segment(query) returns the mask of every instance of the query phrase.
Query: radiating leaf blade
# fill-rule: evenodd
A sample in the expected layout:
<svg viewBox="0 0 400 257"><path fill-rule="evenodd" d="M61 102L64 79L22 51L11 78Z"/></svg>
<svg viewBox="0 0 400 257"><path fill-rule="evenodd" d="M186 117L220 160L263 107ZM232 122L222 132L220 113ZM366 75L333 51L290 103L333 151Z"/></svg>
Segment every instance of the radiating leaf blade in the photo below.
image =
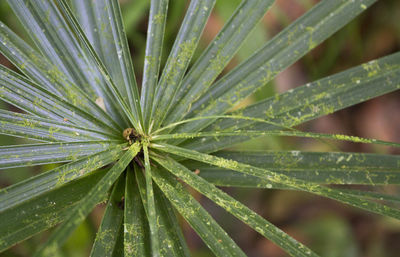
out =
<svg viewBox="0 0 400 257"><path fill-rule="evenodd" d="M233 107L240 101L271 80L280 72L300 58L371 5L375 0L359 1L348 1L346 0L334 1L325 0L320 2L306 14L294 22L279 34L271 40L262 48L251 56L248 60L244 62L218 81L207 94L192 105L192 111L188 117L193 115L204 116L216 115L224 113ZM186 124L177 130L178 132L193 131L197 131L212 123L212 120L204 120Z"/></svg>
<svg viewBox="0 0 400 257"><path fill-rule="evenodd" d="M40 232L56 225L66 219L71 210L89 191L104 175L107 170L102 170L71 182L56 189L47 192L40 196L31 199L11 208L0 211L0 219L8 222L0 222L0 251L3 251L17 243L26 239Z"/></svg>
<svg viewBox="0 0 400 257"><path fill-rule="evenodd" d="M139 96L133 69L131 58L122 21L120 10L119 2L110 0L102 1L85 1L73 0L72 4L77 14L77 17L86 35L89 35L88 39L109 72L111 77L125 102L129 104L135 114L139 109L138 103L134 100L138 100Z"/></svg>
<svg viewBox="0 0 400 257"><path fill-rule="evenodd" d="M146 129L148 129L155 91L158 80L160 65L162 54L162 47L166 22L168 2L168 0L152 0L150 6L149 22L147 34L146 49L143 73L143 78L141 96L141 106L143 106L143 113Z"/></svg>
<svg viewBox="0 0 400 257"><path fill-rule="evenodd" d="M250 175L259 177L275 183L284 184L284 185L321 196L330 198L347 204L359 208L372 212L393 218L400 219L400 210L391 207L366 200L364 200L336 189L330 188L302 180L292 178L282 174L276 173L270 170L256 167L231 160L229 160L211 155L205 154L191 150L169 145L163 144L157 145L153 144L152 146L162 151L168 151L168 152L179 156L206 163L219 167L230 169Z"/></svg>
<svg viewBox="0 0 400 257"><path fill-rule="evenodd" d="M22 203L29 201L33 198L38 196L46 192L62 186L62 185L86 175L93 171L106 165L118 159L122 153L124 145L119 145L114 148L110 148L105 151L86 157L74 162L68 163L54 169L32 177L19 183L13 185L0 190L0 212Z"/></svg>
<svg viewBox="0 0 400 257"><path fill-rule="evenodd" d="M369 199L377 201L382 201L389 202L397 204L400 202L400 198L396 195L390 195L385 193L381 193L373 191L356 190L348 189L342 189L342 191L355 196L361 197L365 199Z"/></svg>
<svg viewBox="0 0 400 257"><path fill-rule="evenodd" d="M252 32L256 25L273 3L273 0L251 0L247 1L243 1L237 8L235 12L230 19L224 26L214 40L210 43L208 47L194 64L190 71L183 80L178 92L176 96L173 100L172 106L176 106L169 113L164 123L168 124L182 119L189 110L192 103L196 100L208 90L212 83L233 57L247 37Z"/></svg>
<svg viewBox="0 0 400 257"><path fill-rule="evenodd" d="M107 133L91 130L74 125L67 121L60 121L37 117L32 115L0 110L0 134L2 134L47 142L58 142L62 141L69 142L95 140L104 141L111 140L115 140L119 138L114 135Z"/></svg>
<svg viewBox="0 0 400 257"><path fill-rule="evenodd" d="M387 93L400 89L400 68L399 64L400 58L400 53L396 53L361 65L345 71L297 88L259 102L240 110L233 112L233 115L240 115L246 117L260 118L270 122L270 124L247 120L221 119L205 129L206 131L243 129L254 130L264 130L281 129L276 124L286 127L295 126L307 121L329 114L347 107ZM248 137L231 137L219 140L207 139L205 141L193 140L184 143L184 147L208 152L220 149L238 142L248 140Z"/></svg>
<svg viewBox="0 0 400 257"><path fill-rule="evenodd" d="M386 141L374 139L365 138L354 136L339 134L328 134L308 132L304 132L297 130L275 130L257 131L240 130L236 131L223 132L216 131L212 131L192 133L185 133L167 134L154 136L151 138L155 141L171 139L186 139L208 137L218 138L221 137L241 137L245 136L250 137L257 137L270 135L271 136L279 136L300 137L318 139L328 139L351 142L359 143L372 144L382 145L400 148L400 143Z"/></svg>
<svg viewBox="0 0 400 257"><path fill-rule="evenodd" d="M185 191L180 183L174 178L166 172L160 171L154 168L153 177L154 180L169 200L175 207L179 213L183 216L205 243L213 252L217 256L246 256L235 243L218 224L189 193Z"/></svg>
<svg viewBox="0 0 400 257"><path fill-rule="evenodd" d="M319 184L355 184L378 185L400 184L400 180L399 176L400 172L400 168L399 164L400 157L395 155L373 154L361 153L319 152L286 151L240 152L222 151L215 153L216 156L248 164L261 168L267 168L274 172L281 173L294 178L300 179ZM191 161L187 161L183 164L191 170L199 169L199 175L214 184L221 186L248 187L266 187L268 181L252 176L230 170L226 170L213 166Z"/></svg>
<svg viewBox="0 0 400 257"><path fill-rule="evenodd" d="M115 129L110 127L102 121L97 119L90 114L82 110L70 103L44 89L44 88L1 65L0 66L0 82L2 86L0 89L0 99L5 101L29 113L34 114L40 117L49 118L60 121L67 120L74 124L78 124L83 127L87 128L112 133L116 133Z"/></svg>
<svg viewBox="0 0 400 257"><path fill-rule="evenodd" d="M125 256L150 256L151 254L150 244L146 243L150 241L149 234L149 225L140 195L134 173L138 173L143 171L138 169L134 170L128 167L126 178L125 194L124 227L124 250Z"/></svg>
<svg viewBox="0 0 400 257"><path fill-rule="evenodd" d="M183 235L178 221L171 204L170 203L163 194L157 185L154 186L155 194L155 201L157 209L158 216L158 220L161 220L160 223L163 227L159 229L159 237L162 239L161 256L177 256L188 257L190 256L190 252Z"/></svg>
<svg viewBox="0 0 400 257"><path fill-rule="evenodd" d="M56 0L57 4L60 8L59 11L63 14L71 29L77 37L77 39L82 45L85 51L90 58L93 68L101 75L104 82L103 90L111 103L116 109L111 112L115 115L121 114L121 116L124 120L125 124L130 126L129 122L139 133L143 133L141 110L138 96L133 95L134 106L130 106L124 99L114 82L109 72L93 48L73 14L71 9L65 0ZM128 58L129 53L121 53L123 58ZM131 89L133 93L137 92L133 84ZM130 62L130 59L125 61ZM122 22L120 19L118 22Z"/></svg>
<svg viewBox="0 0 400 257"><path fill-rule="evenodd" d="M73 31L73 27L67 21L62 9L58 9L63 5L59 5L54 1L31 1L27 2L22 0L11 0L7 1L26 29L32 37L32 39L44 56L45 56L62 72L67 75L69 79L77 85L82 85L86 92L95 99L103 99L106 110L116 121L120 122L122 118L116 105L118 102L113 99L108 87L106 85L106 79L96 67L92 58L86 50L80 43L79 35ZM44 13L48 15L39 15Z"/></svg>
<svg viewBox="0 0 400 257"><path fill-rule="evenodd" d="M318 256L305 246L289 236L281 230L245 206L211 184L196 175L186 168L170 158L169 159L155 158L163 167L207 197L239 219L270 240L279 246L288 253L293 256Z"/></svg>
<svg viewBox="0 0 400 257"><path fill-rule="evenodd" d="M118 234L117 232L117 237L116 242L113 253L112 252L112 257L125 257L124 250L124 236L123 225L121 222L121 225Z"/></svg>
<svg viewBox="0 0 400 257"><path fill-rule="evenodd" d="M110 149L118 145L119 141L110 142L106 141L100 142L96 142L88 141L90 142L58 143L33 144L25 145L3 146L0 147L0 169L20 167L40 165L52 163L56 163L72 161Z"/></svg>
<svg viewBox="0 0 400 257"><path fill-rule="evenodd" d="M86 217L95 206L106 194L108 190L118 178L136 155L140 150L140 145L136 142L127 150L121 158L103 177L89 192L74 209L72 209L68 217L63 224L54 231L48 240L42 247L38 249L34 255L34 257L45 256L51 256L56 253L57 249L62 245L76 228Z"/></svg>
<svg viewBox="0 0 400 257"><path fill-rule="evenodd" d="M193 0L190 3L180 29L161 76L160 81L156 89L156 93L153 104L151 118L154 124L150 126L156 129L160 126L167 112L179 86L186 70L190 62L195 49L197 45L208 18L211 12L216 0L206 0L202 1L198 0Z"/></svg>
<svg viewBox="0 0 400 257"><path fill-rule="evenodd" d="M176 216L173 211L172 207L156 184L153 184L153 188L155 191L154 197L155 196L156 217L158 228L158 236L160 239L160 256L190 256L188 248L179 227L180 226L176 219ZM142 199L147 200L147 195L145 185L145 178L141 170L137 169L135 174L136 174L138 184ZM146 211L147 213L147 206L145 206Z"/></svg>
<svg viewBox="0 0 400 257"><path fill-rule="evenodd" d="M68 78L64 73L60 71L56 65L50 63L47 58L25 43L21 38L0 22L0 50L4 56L8 58L18 69L34 82L42 86L52 93L72 103L73 105L83 109L97 118L104 121L110 126L114 128L119 128L119 125L112 120L108 114L95 103L95 99L90 98L83 90L71 81Z"/></svg>
<svg viewBox="0 0 400 257"><path fill-rule="evenodd" d="M153 257L157 257L160 256L160 244L159 231L158 233L159 226L157 222L157 214L155 204L153 185L152 175L152 169L150 165L149 154L148 150L148 146L145 142L143 145L143 150L145 165L145 170L146 192L146 200L145 202L147 206L147 216L149 224L150 230L150 239L152 254Z"/></svg>
<svg viewBox="0 0 400 257"><path fill-rule="evenodd" d="M95 241L90 254L91 257L101 256L102 257L111 257L115 249L117 241L119 235L119 231L123 222L124 214L123 206L124 206L123 198L122 198L124 194L125 180L124 176L121 176L114 185L112 192L108 200L107 206L100 226L98 232L97 232Z"/></svg>

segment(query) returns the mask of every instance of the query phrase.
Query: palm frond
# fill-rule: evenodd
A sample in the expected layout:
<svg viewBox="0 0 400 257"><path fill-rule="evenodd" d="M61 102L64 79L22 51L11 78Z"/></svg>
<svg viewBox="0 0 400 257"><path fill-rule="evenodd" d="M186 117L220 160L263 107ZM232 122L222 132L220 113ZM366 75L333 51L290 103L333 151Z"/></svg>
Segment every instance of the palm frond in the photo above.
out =
<svg viewBox="0 0 400 257"><path fill-rule="evenodd" d="M245 61L214 84L204 95L191 105L190 112L186 115L190 117L194 115L201 116L207 116L223 114L242 100L274 78L280 72L310 51L340 28L346 24L370 5L376 1L374 0L363 1L361 5L359 1L349 1L341 0L339 1L323 1L318 4L311 10L293 23L271 40L263 47ZM193 131L197 131L211 124L212 120L205 120L183 125L177 132Z"/></svg>
<svg viewBox="0 0 400 257"><path fill-rule="evenodd" d="M359 209L400 220L399 197L379 189L388 185L395 187L400 185L400 156L377 153L288 151L284 150L227 152L226 148L238 143L263 136L310 138L320 140L335 140L399 148L400 143L354 135L330 134L299 131L295 126L359 103L400 89L400 53L395 53L234 110L240 102L270 81L373 4L377 0L323 0L257 50L251 49L251 55L232 69L226 75L220 76L255 31L259 31L259 22L275 1L270 0L250 0L241 2L211 43L203 51L201 37L209 17L213 17L216 0L190 0L175 39L170 41L174 32L169 26L181 23L177 11L184 10L186 1L153 0L132 2L127 9L137 8L124 22L119 1L111 0L84 1L78 0L7 0L8 4L21 22L34 45L28 43L0 21L0 51L20 72L0 65L0 99L14 107L13 111L0 110L0 134L20 138L17 145L0 145L0 170L51 164L52 168L0 190L0 252L43 231L57 226L44 244L37 248L33 256L53 256L63 251L61 247L97 204L108 202L89 256L191 256L180 225L183 218L216 256L246 256L246 254L192 193L197 191L292 256L320 256L310 248L217 187L228 187L291 190L331 199ZM139 11L150 7L142 82L136 80L125 28L131 29L140 19L147 20ZM166 53L168 41L174 42L170 51ZM362 189L345 187L347 185L363 185ZM164 65L163 55L168 56Z"/></svg>

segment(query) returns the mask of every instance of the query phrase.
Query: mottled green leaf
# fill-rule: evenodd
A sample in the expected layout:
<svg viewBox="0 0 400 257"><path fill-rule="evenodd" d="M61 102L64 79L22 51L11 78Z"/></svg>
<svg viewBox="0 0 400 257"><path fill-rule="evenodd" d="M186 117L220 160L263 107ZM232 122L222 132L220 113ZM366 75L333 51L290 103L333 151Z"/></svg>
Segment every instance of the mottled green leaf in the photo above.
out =
<svg viewBox="0 0 400 257"><path fill-rule="evenodd" d="M117 234L116 244L115 245L114 250L112 254L112 257L123 257L127 256L124 253L124 227L122 223L121 223L119 231Z"/></svg>
<svg viewBox="0 0 400 257"><path fill-rule="evenodd" d="M395 218L400 220L400 210L392 208L388 206L365 200L359 198L349 194L347 194L337 189L330 188L299 179L292 178L286 175L274 172L268 169L260 168L235 161L211 155L205 154L191 150L169 145L163 144L157 145L153 144L152 146L162 151L171 153L179 156L206 163L219 167L233 170L265 179L266 181L270 181L274 183L283 184L292 188L312 193L321 196L327 197L368 211Z"/></svg>
<svg viewBox="0 0 400 257"><path fill-rule="evenodd" d="M136 142L127 150L121 158L103 177L88 193L80 202L77 206L73 208L63 224L56 229L49 238L47 242L43 246L37 250L33 256L37 257L40 256L51 256L56 253L59 247L63 245L68 238L77 227L86 217L95 206L104 196L108 190L118 178L125 169L140 150L140 145Z"/></svg>
<svg viewBox="0 0 400 257"><path fill-rule="evenodd" d="M104 81L103 90L111 103L117 109L110 112L115 115L122 115L126 126L129 121L138 132L143 133L142 122L142 117L139 105L138 92L136 87L136 83L127 85L124 86L131 86L133 100L133 104L131 107L124 99L114 82L109 72L93 48L73 14L71 9L65 0L56 0L59 7L59 11L62 13L71 29L77 37L77 39L82 45L85 51L88 55L92 63L92 68L96 70L102 77ZM129 52L121 46L122 47L121 58L124 58L125 65L131 62ZM113 16L117 15L120 16L119 7L113 7ZM120 38L122 31L122 24L118 24L118 28L117 37ZM126 67L128 71L134 72L133 70ZM130 82L133 83L134 79L130 77ZM116 23L123 22L119 18ZM125 124L122 120L120 124ZM133 76L133 74L129 74L128 76ZM118 4L114 2L114 5Z"/></svg>
<svg viewBox="0 0 400 257"><path fill-rule="evenodd" d="M183 217L191 226L213 252L217 256L246 256L236 244L207 212L183 187L175 178L168 174L168 172L154 169L152 174L154 180L165 195Z"/></svg>
<svg viewBox="0 0 400 257"><path fill-rule="evenodd" d="M70 163L61 166L54 169L32 177L19 183L10 186L0 190L0 211L8 209L23 202L29 201L33 198L53 189L57 188L71 181L75 180L88 174L93 171L111 163L119 158L122 154L124 145L117 145L106 150Z"/></svg>
<svg viewBox="0 0 400 257"><path fill-rule="evenodd" d="M89 35L88 39L99 57L104 64L123 99L128 104L136 115L140 111L138 103L139 95L134 74L131 58L123 25L120 10L119 2L111 0L97 1L86 1L74 0L72 3L76 13L85 35Z"/></svg>
<svg viewBox="0 0 400 257"><path fill-rule="evenodd" d="M190 256L188 248L181 232L179 223L170 203L163 194L163 191L158 188L156 184L153 184L156 213L158 236L160 240L160 256ZM146 192L145 183L145 179L143 175L141 170L137 169L136 171L136 175L141 194L143 199L147 199ZM145 208L147 213L147 207Z"/></svg>
<svg viewBox="0 0 400 257"><path fill-rule="evenodd" d="M267 43L264 47L257 51L247 60L232 70L225 76L215 83L207 93L191 106L191 112L188 117L192 117L193 115L202 116L218 115L224 113L233 107L241 100L248 96L266 84L284 69L296 61L363 11L377 0L355 1L342 0L334 1L326 0L320 2L304 15L298 19ZM202 120L195 122L186 124L179 128L177 132L197 131L212 123L212 120Z"/></svg>
<svg viewBox="0 0 400 257"><path fill-rule="evenodd" d="M212 83L225 67L236 53L242 44L255 27L255 26L274 2L273 0L248 0L241 3L237 8L235 12L230 19L224 26L216 37L209 45L207 49L202 54L194 64L187 76L183 80L175 97L171 106L176 108L171 109L164 123L167 124L180 120L186 115L190 108L191 104L207 91L210 87Z"/></svg>
<svg viewBox="0 0 400 257"><path fill-rule="evenodd" d="M182 231L181 231L179 222L172 206L170 202L166 198L162 192L157 185L154 185L155 195L155 202L157 210L158 215L157 217L159 221L160 226L159 231L159 236L161 243L161 256L169 256L173 257L178 256L186 257L190 256L190 252L183 235Z"/></svg>
<svg viewBox="0 0 400 257"><path fill-rule="evenodd" d="M97 257L95 256L103 257L112 256L115 249L117 241L119 235L119 231L123 222L124 214L124 199L123 199L125 184L125 176L121 176L115 184L112 191L111 195L110 195L102 221L98 231L97 232L95 241L90 254L91 257Z"/></svg>
<svg viewBox="0 0 400 257"><path fill-rule="evenodd" d="M80 178L54 190L49 191L37 197L31 199L13 207L8 209L4 209L0 210L0 219L8 222L0 222L0 251L3 251L17 243L30 237L40 232L56 225L66 219L71 210L105 174L106 170L93 173L87 176Z"/></svg>
<svg viewBox="0 0 400 257"><path fill-rule="evenodd" d="M267 136L265 135L274 136L281 136L300 137L318 139L330 139L335 140L353 142L358 143L373 144L382 145L394 147L400 147L399 143L359 137L340 134L324 134L320 133L304 132L296 130L291 130L287 131L281 130L254 131L243 130L239 130L237 131L223 132L217 131L206 132L188 133L182 133L170 134L158 135L151 137L155 141L170 139L194 138L209 137L217 138L222 137L239 137L243 136L252 137Z"/></svg>
<svg viewBox="0 0 400 257"><path fill-rule="evenodd" d="M150 244L146 243L150 241L149 233L149 226L148 222L139 191L134 172L137 174L143 172L138 168L133 169L128 166L126 177L125 195L124 224L124 249L125 257L142 256L150 256L151 254Z"/></svg>
<svg viewBox="0 0 400 257"><path fill-rule="evenodd" d="M248 120L238 119L221 119L205 129L206 131L247 129L250 130L268 130L279 129L283 127L289 127L298 125L305 122L334 112L367 100L400 89L400 53L396 53L376 60L369 62L348 70L302 86L259 102L243 109L233 112L233 116L240 115L248 118ZM215 151L238 142L244 141L250 139L244 135L243 137L236 137L224 138L218 141L211 139L206 139L205 141L195 140L185 143L185 147L191 148L201 151ZM263 122L258 122L249 118L262 118L271 123Z"/></svg>
<svg viewBox="0 0 400 257"><path fill-rule="evenodd" d="M69 80L65 74L59 70L57 66L50 63L45 56L39 53L27 44L17 35L8 28L4 24L0 22L0 52L5 56L24 74L33 81L42 86L57 96L67 100L74 105L85 110L87 112L94 115L97 119L101 119L114 128L119 128L119 125L113 121L110 117L100 106L95 103L95 99L91 99L84 91L75 84Z"/></svg>
<svg viewBox="0 0 400 257"><path fill-rule="evenodd" d="M70 124L67 120L63 121L37 117L33 115L24 114L2 110L0 110L0 134L4 134L12 136L47 142L58 142L62 141L69 142L79 141L98 140L102 141L120 139L122 135L117 135L91 130Z"/></svg>
<svg viewBox="0 0 400 257"><path fill-rule="evenodd" d="M97 68L95 61L87 50L80 41L80 35L74 31L74 27L68 21L63 9L64 6L54 1L38 1L8 0L9 4L43 55L47 57L62 72L76 85L82 85L82 88L94 99L102 99L104 102L104 106L108 112L115 120L120 122L123 118L118 111L118 102L113 97L107 84L107 80Z"/></svg>
<svg viewBox="0 0 400 257"><path fill-rule="evenodd" d="M143 146L143 150L145 165L146 197L146 202L145 200L146 205L147 215L148 220L150 229L150 239L152 254L153 257L157 257L160 256L160 240L158 231L157 214L155 205L153 185L152 176L152 169L150 165L148 147L146 142Z"/></svg>
<svg viewBox="0 0 400 257"><path fill-rule="evenodd" d="M348 189L342 189L343 192L356 196L361 197L365 199L369 199L378 201L382 201L389 202L397 204L400 202L400 197L399 197L396 195L390 195L373 191L356 190Z"/></svg>
<svg viewBox="0 0 400 257"><path fill-rule="evenodd" d="M65 119L75 124L91 129L95 129L112 133L113 131L115 134L115 130L109 127L101 121L66 101L49 92L40 86L3 66L0 64L0 82L2 86L0 88L0 99L5 101L29 113L37 115L40 117L49 118L60 121Z"/></svg>
<svg viewBox="0 0 400 257"><path fill-rule="evenodd" d="M169 158L170 159L155 158L164 168L168 170L180 179L213 201L218 205L233 215L276 244L292 256L318 256L309 249L263 218L230 196L206 181L180 164Z"/></svg>
<svg viewBox="0 0 400 257"><path fill-rule="evenodd" d="M379 154L328 152L330 153L320 152L282 151L250 152L237 152L223 151L215 154L216 156L237 161L261 168L266 168L274 172L281 173L291 177L309 181L310 182L322 184L360 184L375 185L400 184L400 156ZM242 173L230 170L226 170L213 166L191 161L187 161L183 164L191 170L200 169L199 175L214 184L221 186L248 187L266 187L268 181Z"/></svg>
<svg viewBox="0 0 400 257"><path fill-rule="evenodd" d="M147 34L146 49L145 57L141 95L141 103L146 129L148 129L150 120L151 110L153 105L156 86L158 82L159 72L162 53L162 47L167 15L168 0L152 0L150 7L149 22Z"/></svg>
<svg viewBox="0 0 400 257"><path fill-rule="evenodd" d="M0 146L0 169L19 167L32 166L51 163L56 163L74 161L93 154L114 148L119 142L117 141L111 141L94 142L91 141L87 142L59 143L32 144L5 146Z"/></svg>
<svg viewBox="0 0 400 257"><path fill-rule="evenodd" d="M175 97L176 92L180 85L185 72L190 62L205 25L214 5L216 0L193 0L190 3L180 29L161 76L159 84L157 85L156 92L153 104L151 118L154 124L150 124L150 127L157 129L161 124L171 104L171 100Z"/></svg>

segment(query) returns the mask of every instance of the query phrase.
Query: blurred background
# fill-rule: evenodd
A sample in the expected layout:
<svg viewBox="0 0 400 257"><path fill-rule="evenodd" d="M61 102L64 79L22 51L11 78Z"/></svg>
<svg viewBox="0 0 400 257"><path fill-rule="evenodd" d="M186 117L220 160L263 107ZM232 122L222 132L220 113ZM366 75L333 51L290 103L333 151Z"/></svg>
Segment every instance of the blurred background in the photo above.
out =
<svg viewBox="0 0 400 257"><path fill-rule="evenodd" d="M333 201L303 193L275 190L233 189L225 188L227 192L273 223L323 256L332 257L393 257L400 256L400 223L390 218L385 218L348 207ZM400 50L400 0L381 0L299 61L294 64L254 95L244 101L244 105L344 70L368 61ZM326 133L340 133L400 142L400 92L395 92L349 108L302 125L299 129ZM314 0L278 0L253 32L235 57L224 71L226 73L249 56L272 37L318 2ZM287 256L280 249L194 191L195 196L249 256L272 257ZM149 0L120 0L137 78L140 84L142 72L146 37ZM93 241L104 210L104 206L98 206L74 234L63 248L59 256L88 256ZM308 151L332 151L332 147L315 140L276 138L269 137L244 143L234 148L281 150L288 149ZM237 0L218 0L210 19L207 24L194 58L200 54L214 37L241 1ZM167 58L188 3L188 0L171 0L167 22L163 60ZM0 189L41 172L53 168L57 165L46 165L41 167L9 169L0 172ZM48 236L48 232L43 232L3 253L0 256L30 256L34 248ZM195 233L183 220L182 227L194 257L213 256ZM23 29L7 5L6 1L0 1L0 19L29 42L28 35ZM343 151L377 152L381 153L400 154L400 152L389 148L349 143L336 143L334 148ZM21 144L23 140L5 136L0 136L0 145ZM380 190L393 194L399 194L397 187L385 187ZM13 68L11 64L0 53L0 64ZM12 106L0 101L0 107L13 110Z"/></svg>

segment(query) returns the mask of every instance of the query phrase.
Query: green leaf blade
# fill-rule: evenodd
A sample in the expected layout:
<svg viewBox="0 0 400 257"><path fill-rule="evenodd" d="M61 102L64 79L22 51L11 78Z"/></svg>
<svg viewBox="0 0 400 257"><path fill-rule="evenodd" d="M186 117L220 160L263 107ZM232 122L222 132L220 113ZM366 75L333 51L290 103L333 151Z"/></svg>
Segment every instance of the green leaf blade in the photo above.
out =
<svg viewBox="0 0 400 257"><path fill-rule="evenodd" d="M127 150L121 158L89 192L71 212L69 216L63 224L55 230L48 240L33 256L51 256L56 253L57 249L61 246L76 228L86 217L95 206L104 196L108 190L121 174L140 150L140 145L136 142Z"/></svg>
<svg viewBox="0 0 400 257"><path fill-rule="evenodd" d="M212 89L205 95L192 105L192 112L187 115L191 117L195 114L199 116L208 116L222 114L232 108L240 101L271 80L280 72L312 49L360 13L367 7L377 0L359 1L350 1L342 0L340 1L322 1L315 6L311 11L297 20L270 41L246 61L234 69L228 74L213 85ZM183 125L177 132L197 131L212 123L209 119Z"/></svg>
<svg viewBox="0 0 400 257"><path fill-rule="evenodd" d="M90 60L92 66L95 70L101 76L101 80L105 82L102 84L102 90L108 98L106 102L115 109L110 112L115 115L120 115L122 119L121 124L131 127L131 124L138 132L143 133L142 120L139 99L134 95L134 105L130 106L124 99L113 80L108 70L99 57L80 26L78 22L75 18L71 9L65 0L57 0L57 4L60 8L60 12L62 13L71 29L77 37L77 41L81 43L85 52ZM128 63L131 63L129 52L126 51L119 56L130 60L124 60ZM137 88L132 85L131 90L133 94L137 94ZM114 7L114 15L120 15L118 8ZM132 83L136 83L133 78L133 74L129 74L130 78L133 79ZM121 18L116 21L122 23ZM121 26L120 29L122 28L122 24L118 24ZM119 33L118 38L122 35ZM99 79L95 80L98 82ZM118 31L122 33L121 30Z"/></svg>
<svg viewBox="0 0 400 257"><path fill-rule="evenodd" d="M105 121L110 126L119 130L119 125L115 123L109 115L95 103L95 101L73 82L69 80L65 74L59 70L57 66L50 63L46 57L39 53L27 44L17 35L6 26L0 22L0 50L20 71L37 84L42 86L50 92L80 108L93 115L98 119Z"/></svg>
<svg viewBox="0 0 400 257"><path fill-rule="evenodd" d="M158 237L162 243L160 245L160 256L190 256L188 248L179 227L180 226L178 222L170 204L164 196L163 192L158 188L156 184L153 184L154 193L154 197L156 212L157 227ZM146 214L148 215L147 193L146 186L146 179L141 170L136 166L136 171L135 173L141 197L144 204Z"/></svg>
<svg viewBox="0 0 400 257"><path fill-rule="evenodd" d="M22 0L7 1L43 55L47 57L62 72L76 85L82 85L88 94L95 99L102 99L107 112L119 123L123 122L123 118L118 111L118 102L113 97L107 84L109 78L105 77L97 68L92 56L82 46L79 33L76 33L75 29L66 18L68 18L64 11L65 6L54 1L44 1L26 2ZM48 15L39 15L44 13Z"/></svg>
<svg viewBox="0 0 400 257"><path fill-rule="evenodd" d="M93 1L87 2L74 0L72 3L74 9L79 13L77 17L84 31L97 54L104 64L123 99L133 109L133 113L137 113L140 108L137 102L139 95L128 46L121 16L119 2L107 0L105 1Z"/></svg>
<svg viewBox="0 0 400 257"><path fill-rule="evenodd" d="M213 252L217 256L246 256L235 243L215 221L190 194L183 189L182 185L167 173L155 169L152 174L154 180L169 200L175 207L178 211L188 222L205 243Z"/></svg>
<svg viewBox="0 0 400 257"><path fill-rule="evenodd" d="M114 146L115 147L119 142L109 142L105 141L100 143L98 142L90 142L68 143L32 144L28 145L6 146L0 147L0 169L10 168L31 166L72 161L107 150Z"/></svg>
<svg viewBox="0 0 400 257"><path fill-rule="evenodd" d="M143 113L146 129L148 129L150 120L151 110L154 100L155 90L158 82L158 78L162 53L162 47L165 29L168 4L169 0L152 0L150 5L149 24L147 34L146 49L143 73L143 77L141 97L141 104L143 107Z"/></svg>
<svg viewBox="0 0 400 257"><path fill-rule="evenodd" d="M378 96L398 90L400 87L399 75L400 69L399 63L400 59L400 53L397 53L366 63L348 70L302 86L259 102L234 112L233 115L248 116L249 120L220 119L212 125L205 129L206 131L243 129L252 130L267 130L280 129L280 126L287 127L295 126L300 124L334 112ZM211 152L242 141L248 140L250 137L238 137L224 138L218 141L211 139L206 139L205 141L195 140L191 140L183 143L183 147L195 149L199 151ZM260 118L271 122L270 124L253 121L249 118Z"/></svg>
<svg viewBox="0 0 400 257"><path fill-rule="evenodd" d="M166 159L156 158L157 162L161 164L166 169L182 180L213 201L218 205L230 213L279 246L288 253L293 256L301 256L305 257L310 256L318 256L309 249L289 236L271 223L267 221L245 206L203 179L199 177L183 166L171 159Z"/></svg>
<svg viewBox="0 0 400 257"><path fill-rule="evenodd" d="M135 177L133 173L135 171L131 168L128 168L126 178L125 196L124 237L124 250L125 256L150 256L151 254L150 244L146 243L150 241L149 234L150 234L148 220L146 219L146 215L140 195ZM135 173L141 172L140 170L136 170Z"/></svg>
<svg viewBox="0 0 400 257"><path fill-rule="evenodd" d="M366 200L361 199L358 197L348 194L339 190L322 186L302 180L291 178L285 175L273 172L270 170L259 168L253 166L222 158L174 146L164 144L162 145L152 145L162 151L167 151L176 155L227 169L230 169L250 175L256 176L268 180L272 182L281 184L318 195L330 198L358 208L397 219L400 219L400 210L381 204Z"/></svg>
<svg viewBox="0 0 400 257"><path fill-rule="evenodd" d="M158 232L159 226L157 222L157 215L154 196L152 176L152 170L150 164L148 148L147 143L143 144L143 149L145 164L145 170L146 192L147 216L149 221L150 233L151 244L152 256L156 257L160 256L160 250L159 237Z"/></svg>
<svg viewBox="0 0 400 257"><path fill-rule="evenodd" d="M229 159L261 168L267 168L274 172L284 174L290 177L320 184L352 184L381 185L400 184L399 176L400 168L398 164L400 157L395 155L373 154L358 153L322 152L282 151L244 152L223 151L215 153L215 155L222 158ZM183 164L191 170L200 169L199 175L214 184L221 186L246 187L256 187L267 188L268 181L252 176L230 170L226 170L212 166L190 161L187 161Z"/></svg>
<svg viewBox="0 0 400 257"><path fill-rule="evenodd" d="M365 138L354 136L339 134L328 134L308 132L304 132L297 130L273 130L259 131L237 130L239 131L221 132L217 131L211 132L184 133L166 134L157 136L153 136L153 140L156 141L170 139L186 139L208 137L212 137L216 138L223 137L257 137L269 135L272 136L279 136L300 137L318 139L329 139L334 140L351 142L358 143L373 144L382 145L400 148L400 143L386 141L374 139Z"/></svg>
<svg viewBox="0 0 400 257"><path fill-rule="evenodd" d="M42 195L31 199L11 208L0 211L1 220L7 220L7 222L0 222L0 247L0 251L4 251L15 244L24 240L38 233L54 226L66 219L70 212L89 191L104 175L107 170L103 170L94 173L82 178L80 178L54 190L49 191Z"/></svg>
<svg viewBox="0 0 400 257"><path fill-rule="evenodd" d="M161 250L161 256L177 256L188 257L190 256L190 252L183 235L178 221L171 204L166 198L160 189L155 185L154 189L155 191L155 202L158 214L157 218L160 224L159 234L159 238L161 238L162 245Z"/></svg>
<svg viewBox="0 0 400 257"><path fill-rule="evenodd" d="M111 257L115 249L121 226L123 222L124 215L123 204L124 182L124 176L121 176L115 184L109 199L107 205L101 224L97 233L95 241L90 254L91 257L103 256L106 257L106 256Z"/></svg>
<svg viewBox="0 0 400 257"><path fill-rule="evenodd" d="M269 0L250 0L242 2L230 19L224 26L216 37L195 63L186 77L184 78L177 94L173 100L172 107L176 107L169 112L164 124L169 124L183 118L190 108L190 105L208 90L212 83L233 57L245 40L253 30L255 26L260 20L275 1Z"/></svg>
<svg viewBox="0 0 400 257"><path fill-rule="evenodd" d="M216 0L205 0L203 1L196 0L191 1L172 49L156 89L156 93L153 104L151 118L154 122L154 124L149 126L156 130L161 124L171 104L171 101L174 97L186 70L190 62L195 49L197 45L208 18L212 10Z"/></svg>
<svg viewBox="0 0 400 257"><path fill-rule="evenodd" d="M0 89L0 98L9 103L29 113L34 114L40 117L49 118L60 121L67 120L75 124L79 124L84 127L95 130L104 131L111 133L115 133L115 129L110 127L102 121L96 118L63 99L56 96L35 83L27 79L3 66L0 65L0 82L2 86Z"/></svg>
<svg viewBox="0 0 400 257"><path fill-rule="evenodd" d="M118 159L121 155L123 146L119 145L113 149L111 148L105 151L81 159L77 161L66 164L54 169L30 178L21 182L5 188L0 191L0 212L22 203L30 200L48 191L52 190L81 177Z"/></svg>
<svg viewBox="0 0 400 257"><path fill-rule="evenodd" d="M96 140L100 141L115 140L119 138L107 133L91 130L77 126L75 126L67 121L55 121L50 119L37 117L32 115L0 110L0 134L2 134L36 140L36 141L51 142L66 142L85 141Z"/></svg>

